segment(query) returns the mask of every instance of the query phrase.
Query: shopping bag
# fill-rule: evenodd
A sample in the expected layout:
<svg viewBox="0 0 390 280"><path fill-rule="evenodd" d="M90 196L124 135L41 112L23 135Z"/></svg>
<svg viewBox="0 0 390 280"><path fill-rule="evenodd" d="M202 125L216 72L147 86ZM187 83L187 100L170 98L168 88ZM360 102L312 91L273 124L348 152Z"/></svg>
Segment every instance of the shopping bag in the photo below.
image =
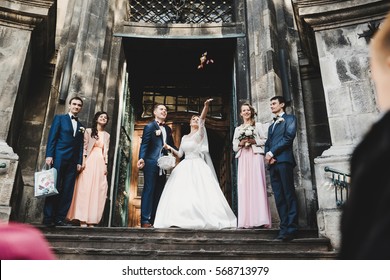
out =
<svg viewBox="0 0 390 280"><path fill-rule="evenodd" d="M59 193L56 187L57 177L57 170L54 168L46 169L46 165L44 165L41 171L35 172L34 176L35 180L34 189L34 196L37 197L45 197L55 195Z"/></svg>

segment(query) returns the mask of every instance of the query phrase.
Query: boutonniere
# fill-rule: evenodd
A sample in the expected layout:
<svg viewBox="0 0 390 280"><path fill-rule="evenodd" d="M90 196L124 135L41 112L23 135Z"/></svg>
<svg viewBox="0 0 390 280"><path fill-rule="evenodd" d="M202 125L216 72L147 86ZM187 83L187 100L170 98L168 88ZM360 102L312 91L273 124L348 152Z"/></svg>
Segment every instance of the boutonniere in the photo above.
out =
<svg viewBox="0 0 390 280"><path fill-rule="evenodd" d="M276 124L280 123L284 121L284 118L282 117L278 117L275 122Z"/></svg>
<svg viewBox="0 0 390 280"><path fill-rule="evenodd" d="M160 136L162 132L159 128L158 130L155 131L156 136Z"/></svg>
<svg viewBox="0 0 390 280"><path fill-rule="evenodd" d="M79 129L79 133L80 132L84 134L85 130L85 128L84 127L80 127Z"/></svg>

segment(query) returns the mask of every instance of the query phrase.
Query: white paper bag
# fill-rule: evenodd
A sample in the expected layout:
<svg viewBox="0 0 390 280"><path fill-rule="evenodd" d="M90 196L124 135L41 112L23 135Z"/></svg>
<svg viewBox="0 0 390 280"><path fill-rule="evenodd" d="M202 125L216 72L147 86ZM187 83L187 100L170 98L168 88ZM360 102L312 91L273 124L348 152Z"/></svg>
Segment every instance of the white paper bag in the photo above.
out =
<svg viewBox="0 0 390 280"><path fill-rule="evenodd" d="M50 196L58 194L58 191L56 187L57 177L57 171L55 168L51 168L47 170L46 171L45 166L41 171L35 172L34 177L35 177L34 192L35 197L43 197Z"/></svg>

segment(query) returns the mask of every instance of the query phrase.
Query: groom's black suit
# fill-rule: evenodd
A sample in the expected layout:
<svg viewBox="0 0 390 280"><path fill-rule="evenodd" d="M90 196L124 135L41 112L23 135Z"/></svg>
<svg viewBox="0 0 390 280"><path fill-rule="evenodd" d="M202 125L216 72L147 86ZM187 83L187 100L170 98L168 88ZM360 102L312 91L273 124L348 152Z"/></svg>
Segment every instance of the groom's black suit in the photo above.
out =
<svg viewBox="0 0 390 280"><path fill-rule="evenodd" d="M343 212L341 227L342 238L340 254L340 259L390 259L390 147L390 112L387 112L371 129L354 151L351 160L351 182L350 195Z"/></svg>

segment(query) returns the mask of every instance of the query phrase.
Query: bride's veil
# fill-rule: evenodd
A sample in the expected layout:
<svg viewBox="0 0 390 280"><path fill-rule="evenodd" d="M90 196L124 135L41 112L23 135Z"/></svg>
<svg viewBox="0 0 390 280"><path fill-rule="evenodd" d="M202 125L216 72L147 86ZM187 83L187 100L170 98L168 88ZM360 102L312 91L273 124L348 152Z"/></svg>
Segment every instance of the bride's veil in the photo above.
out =
<svg viewBox="0 0 390 280"><path fill-rule="evenodd" d="M204 134L200 144L199 145L199 151L202 155L203 158L207 164L210 168L216 180L218 181L218 179L215 170L209 151L209 147L208 140L207 131L205 127L205 126L204 122L203 125L199 125L199 129L203 129Z"/></svg>

